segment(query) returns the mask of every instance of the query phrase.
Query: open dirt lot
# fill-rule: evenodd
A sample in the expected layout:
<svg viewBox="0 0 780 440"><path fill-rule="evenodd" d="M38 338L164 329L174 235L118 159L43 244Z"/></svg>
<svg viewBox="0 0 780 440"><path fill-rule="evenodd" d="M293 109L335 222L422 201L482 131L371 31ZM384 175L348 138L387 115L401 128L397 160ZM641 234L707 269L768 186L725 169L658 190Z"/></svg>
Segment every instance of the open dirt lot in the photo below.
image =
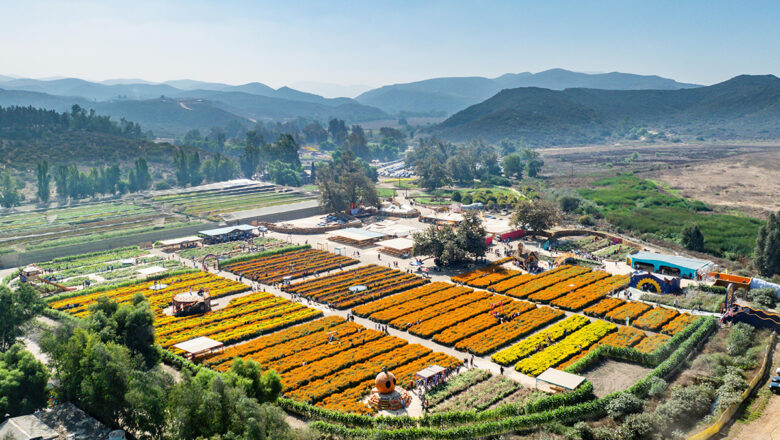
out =
<svg viewBox="0 0 780 440"><path fill-rule="evenodd" d="M626 389L648 374L649 369L638 365L611 360L607 360L594 369L587 372L584 376L594 384L594 394L600 398L613 392Z"/></svg>
<svg viewBox="0 0 780 440"><path fill-rule="evenodd" d="M709 204L731 206L752 211L777 211L780 207L780 201L777 197L780 192L780 149L777 150L737 155L727 158L710 161L702 161L687 167L671 169L658 173L657 178L679 192L681 196L697 199Z"/></svg>

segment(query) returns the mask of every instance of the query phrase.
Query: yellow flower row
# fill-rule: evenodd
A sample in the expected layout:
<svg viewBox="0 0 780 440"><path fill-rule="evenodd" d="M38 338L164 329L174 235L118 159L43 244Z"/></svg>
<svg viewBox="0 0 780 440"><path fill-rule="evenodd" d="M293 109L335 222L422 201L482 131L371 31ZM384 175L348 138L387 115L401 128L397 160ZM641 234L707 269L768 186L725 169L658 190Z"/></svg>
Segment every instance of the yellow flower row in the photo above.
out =
<svg viewBox="0 0 780 440"><path fill-rule="evenodd" d="M617 329L616 325L602 321L595 321L568 336L560 342L528 357L519 361L514 368L519 371L532 376L537 376L546 370L559 364L591 346L607 334Z"/></svg>
<svg viewBox="0 0 780 440"><path fill-rule="evenodd" d="M591 321L582 315L572 315L566 319L552 326L545 330L532 335L513 345L492 355L492 360L503 365L509 365L515 363L519 360L561 339L565 336L581 328Z"/></svg>

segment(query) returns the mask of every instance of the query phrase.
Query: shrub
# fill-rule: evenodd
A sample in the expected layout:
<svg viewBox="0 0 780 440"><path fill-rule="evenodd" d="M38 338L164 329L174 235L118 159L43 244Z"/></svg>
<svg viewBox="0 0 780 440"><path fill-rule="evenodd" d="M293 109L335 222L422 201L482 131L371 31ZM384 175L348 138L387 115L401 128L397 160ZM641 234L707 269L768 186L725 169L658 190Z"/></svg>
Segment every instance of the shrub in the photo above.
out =
<svg viewBox="0 0 780 440"><path fill-rule="evenodd" d="M650 413L641 413L639 414L633 414L628 416L622 425L621 428L626 440L640 439L645 438L654 431L654 416Z"/></svg>
<svg viewBox="0 0 780 440"><path fill-rule="evenodd" d="M580 216L578 220L581 225L586 226L592 226L596 223L595 222L592 216L588 214L582 216Z"/></svg>
<svg viewBox="0 0 780 440"><path fill-rule="evenodd" d="M607 415L615 419L621 419L628 415L640 411L642 407L642 401L634 395L630 393L622 393L610 401L606 406Z"/></svg>
<svg viewBox="0 0 780 440"><path fill-rule="evenodd" d="M731 328L728 335L726 350L729 355L734 356L738 356L744 354L748 348L752 345L753 338L755 335L755 328L745 323L736 323Z"/></svg>
<svg viewBox="0 0 780 440"><path fill-rule="evenodd" d="M455 202L461 202L462 198L462 196L460 192L458 191L454 191L451 196L451 200Z"/></svg>
<svg viewBox="0 0 780 440"><path fill-rule="evenodd" d="M777 298L775 290L771 288L761 288L750 290L747 294L747 296L750 301L754 302L763 307L768 308L775 308L777 302Z"/></svg>
<svg viewBox="0 0 780 440"><path fill-rule="evenodd" d="M718 389L716 393L717 397L717 406L719 410L724 410L733 403L739 402L743 391L748 388L748 383L744 378L741 371L737 368L733 367L729 367L726 374L723 377L723 383Z"/></svg>
<svg viewBox="0 0 780 440"><path fill-rule="evenodd" d="M648 393L650 397L657 397L663 394L666 390L668 386L667 382L663 379L659 377L653 377L649 379L649 388Z"/></svg>
<svg viewBox="0 0 780 440"><path fill-rule="evenodd" d="M575 212L579 207L580 203L580 199L572 196L564 196L559 199L560 209L568 213Z"/></svg>

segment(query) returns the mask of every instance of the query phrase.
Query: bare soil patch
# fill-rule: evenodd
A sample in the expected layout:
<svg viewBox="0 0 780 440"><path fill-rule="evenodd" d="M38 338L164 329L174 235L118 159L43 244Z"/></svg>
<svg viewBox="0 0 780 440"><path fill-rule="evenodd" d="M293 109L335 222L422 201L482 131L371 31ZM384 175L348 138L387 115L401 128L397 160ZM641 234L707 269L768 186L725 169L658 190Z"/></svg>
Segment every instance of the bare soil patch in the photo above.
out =
<svg viewBox="0 0 780 440"><path fill-rule="evenodd" d="M780 189L780 149L769 151L737 155L731 157L709 161L703 161L686 167L661 171L657 178L679 192L682 197L697 199L709 204L728 206L753 212L770 212L780 210L780 199L776 198Z"/></svg>
<svg viewBox="0 0 780 440"><path fill-rule="evenodd" d="M634 364L612 360L606 360L596 368L587 372L584 376L594 384L594 394L598 397L602 397L616 391L625 390L649 373L650 369Z"/></svg>

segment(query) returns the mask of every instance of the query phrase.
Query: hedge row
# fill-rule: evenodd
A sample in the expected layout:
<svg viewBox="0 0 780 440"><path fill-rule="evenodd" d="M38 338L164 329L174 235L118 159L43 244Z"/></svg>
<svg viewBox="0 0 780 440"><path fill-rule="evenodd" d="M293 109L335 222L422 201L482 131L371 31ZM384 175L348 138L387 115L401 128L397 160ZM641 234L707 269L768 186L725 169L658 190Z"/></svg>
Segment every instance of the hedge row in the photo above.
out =
<svg viewBox="0 0 780 440"><path fill-rule="evenodd" d="M700 284L701 285L696 286L694 290L696 290L708 292L716 294L724 294L724 296L727 291L727 288L722 286L712 286Z"/></svg>
<svg viewBox="0 0 780 440"><path fill-rule="evenodd" d="M667 377L683 363L697 345L710 335L717 325L714 317L697 320L691 327L692 334L666 359L662 362L644 378L625 391L619 391L598 399L545 411L505 418L499 420L445 429L438 427L414 427L392 430L353 428L320 421L313 422L311 426L324 434L337 437L385 440L406 439L445 439L468 438L496 435L535 427L553 422L563 423L602 417L608 402L627 392L644 397L649 387L649 379L653 377Z"/></svg>
<svg viewBox="0 0 780 440"><path fill-rule="evenodd" d="M311 248L311 245L305 244L307 245L296 245L275 249L265 251L253 254L243 255L220 261L220 267L222 268L229 265L259 258L271 256L279 254L307 249Z"/></svg>

